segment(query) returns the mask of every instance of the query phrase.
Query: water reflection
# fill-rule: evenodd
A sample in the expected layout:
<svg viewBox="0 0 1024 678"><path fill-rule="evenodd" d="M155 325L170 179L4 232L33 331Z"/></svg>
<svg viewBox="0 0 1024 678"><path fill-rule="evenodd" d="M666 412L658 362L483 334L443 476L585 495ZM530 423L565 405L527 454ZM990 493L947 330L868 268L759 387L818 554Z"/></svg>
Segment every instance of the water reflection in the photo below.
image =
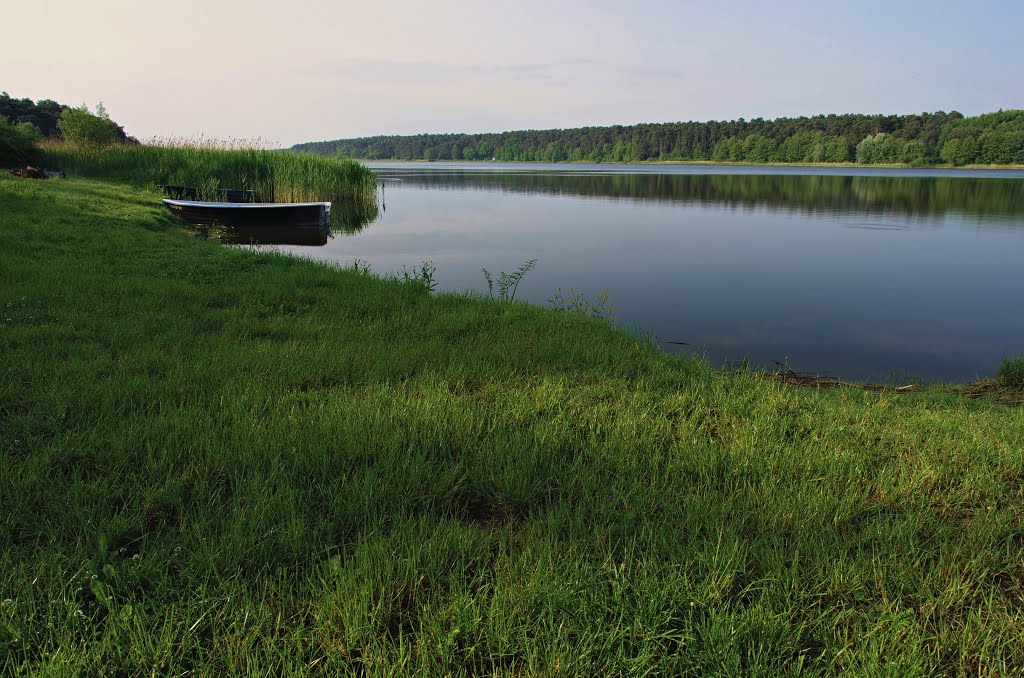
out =
<svg viewBox="0 0 1024 678"><path fill-rule="evenodd" d="M330 225L332 233L343 235L356 235L383 216L385 206L383 201L384 191L378 190L372 200L368 199L337 198L331 201Z"/></svg>
<svg viewBox="0 0 1024 678"><path fill-rule="evenodd" d="M762 174L613 174L590 172L546 172L540 173L481 171L425 171L421 168L407 169L383 168L377 171L390 189L387 179L400 181L404 185L440 190L475 190L530 194L565 195L605 199L704 205L739 209L764 207L810 215L857 213L866 215L937 216L952 214L997 218L999 222L1024 216L1024 182L1019 179L900 176L861 176Z"/></svg>
<svg viewBox="0 0 1024 678"><path fill-rule="evenodd" d="M284 226L226 226L216 225L212 226L194 225L189 228L200 238L206 240L216 240L226 244L257 245L288 245L305 247L326 245L331 235L331 231L328 227L288 225Z"/></svg>
<svg viewBox="0 0 1024 678"><path fill-rule="evenodd" d="M333 200L329 215L329 221L320 225L287 223L274 223L264 216L246 224L247 218L222 219L216 218L206 221L193 219L190 228L199 238L219 241L227 244L313 246L324 246L335 234L355 235L380 218L384 211L382 194L379 190L373 201L355 200L349 197ZM242 217L252 217L252 214L243 214Z"/></svg>
<svg viewBox="0 0 1024 678"><path fill-rule="evenodd" d="M557 288L582 290L591 298L606 289L621 324L657 340L665 350L704 353L717 365L743 361L770 368L778 360L794 370L860 380L917 378L965 381L993 373L1003 356L1024 352L1024 319L1019 300L1024 298L1024 180L1024 173L905 171L812 172L805 177L790 169L759 174L740 168L698 168L665 168L579 170L575 166L555 172L521 165L512 172L419 163L378 169L383 194L373 227L357 226L323 246L294 252L346 265L358 258L383 275L431 260L439 290L487 292L481 269L512 271L535 257L539 264L524 279L516 297L545 306Z"/></svg>

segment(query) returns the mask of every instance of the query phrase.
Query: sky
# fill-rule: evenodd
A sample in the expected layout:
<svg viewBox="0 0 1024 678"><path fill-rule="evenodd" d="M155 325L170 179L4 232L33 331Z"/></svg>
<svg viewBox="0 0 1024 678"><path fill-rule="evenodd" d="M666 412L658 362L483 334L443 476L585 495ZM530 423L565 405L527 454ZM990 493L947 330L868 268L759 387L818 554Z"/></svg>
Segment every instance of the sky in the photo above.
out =
<svg viewBox="0 0 1024 678"><path fill-rule="evenodd" d="M1024 42L1018 36L1024 17L1023 0L861 0L857 2L776 0L521 0L502 2L455 0L341 0L182 0L172 3L117 0L34 0L5 6L0 47L0 89L17 98L50 99L73 105L103 103L112 118L138 139L197 138L261 140L271 146L349 137L430 132L491 132L653 122L727 120L838 113L913 113L956 110L968 115L1024 106Z"/></svg>

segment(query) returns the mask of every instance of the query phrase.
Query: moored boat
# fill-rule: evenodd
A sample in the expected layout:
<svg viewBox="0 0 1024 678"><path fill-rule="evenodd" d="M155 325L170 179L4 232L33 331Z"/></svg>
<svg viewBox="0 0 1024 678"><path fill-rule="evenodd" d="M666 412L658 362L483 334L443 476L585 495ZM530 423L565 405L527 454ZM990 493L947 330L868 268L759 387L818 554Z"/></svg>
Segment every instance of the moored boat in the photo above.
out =
<svg viewBox="0 0 1024 678"><path fill-rule="evenodd" d="M192 225L202 227L222 227L238 241L258 243L281 243L290 230L300 241L293 244L326 244L329 231L331 202L295 203L234 203L163 199L163 204L173 213Z"/></svg>

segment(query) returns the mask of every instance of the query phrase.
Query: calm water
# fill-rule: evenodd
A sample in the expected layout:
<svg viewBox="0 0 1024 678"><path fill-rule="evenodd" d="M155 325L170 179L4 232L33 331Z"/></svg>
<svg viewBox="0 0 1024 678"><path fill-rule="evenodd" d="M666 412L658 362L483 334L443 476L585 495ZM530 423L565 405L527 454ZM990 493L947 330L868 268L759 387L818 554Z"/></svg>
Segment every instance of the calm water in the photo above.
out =
<svg viewBox="0 0 1024 678"><path fill-rule="evenodd" d="M718 364L748 359L757 366L785 362L794 370L861 380L937 379L961 382L992 374L1004 355L1024 353L1024 172L655 166L417 163L374 163L382 183L386 209L376 222L334 238L323 248L281 248L344 264L360 258L380 274L433 261L440 289L486 291L481 266L497 275L536 257L538 265L522 282L517 297L545 305L556 289L573 287L590 295L607 290L621 324L647 332L663 343L665 349L703 352Z"/></svg>

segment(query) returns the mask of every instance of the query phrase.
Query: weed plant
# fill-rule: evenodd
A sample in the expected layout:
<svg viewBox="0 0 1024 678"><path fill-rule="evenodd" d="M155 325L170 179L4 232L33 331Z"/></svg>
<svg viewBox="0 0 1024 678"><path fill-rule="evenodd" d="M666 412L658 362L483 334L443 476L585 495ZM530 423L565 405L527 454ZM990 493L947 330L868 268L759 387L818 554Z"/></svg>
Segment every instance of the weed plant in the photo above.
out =
<svg viewBox="0 0 1024 678"><path fill-rule="evenodd" d="M147 193L111 183L81 180L35 182L3 176L0 183L0 675L25 675L656 675L1013 675L1024 671L1024 411L934 385L905 392L798 388L752 371L720 372L699 361L666 354L618 327L583 315L476 296L430 293L418 279L379 279L361 265L342 269L289 257L221 247L187 236Z"/></svg>
<svg viewBox="0 0 1024 678"><path fill-rule="evenodd" d="M537 264L538 259L532 259L525 262L515 271L511 273L501 272L497 279L497 286L498 292L497 299L504 302L510 302L514 301L516 292L521 281ZM488 290L488 296L494 299L495 280L486 268L482 268L481 270L485 278Z"/></svg>
<svg viewBox="0 0 1024 678"><path fill-rule="evenodd" d="M420 285L426 292L432 292L437 288L437 283L434 276L436 269L432 262L425 261L418 267L413 266L411 270L403 266L401 280L407 284L415 284ZM357 272L361 270L361 261L357 259L353 262L352 267Z"/></svg>
<svg viewBox="0 0 1024 678"><path fill-rule="evenodd" d="M617 319L615 315L616 306L611 301L607 290L603 290L591 299L581 290L570 287L567 292L563 292L561 288L557 288L552 297L548 301L553 307L560 310L603 319L613 322Z"/></svg>
<svg viewBox="0 0 1024 678"><path fill-rule="evenodd" d="M1001 385L1011 387L1024 387L1024 356L1016 356L1011 358L1004 358L997 371L996 375L996 379Z"/></svg>

